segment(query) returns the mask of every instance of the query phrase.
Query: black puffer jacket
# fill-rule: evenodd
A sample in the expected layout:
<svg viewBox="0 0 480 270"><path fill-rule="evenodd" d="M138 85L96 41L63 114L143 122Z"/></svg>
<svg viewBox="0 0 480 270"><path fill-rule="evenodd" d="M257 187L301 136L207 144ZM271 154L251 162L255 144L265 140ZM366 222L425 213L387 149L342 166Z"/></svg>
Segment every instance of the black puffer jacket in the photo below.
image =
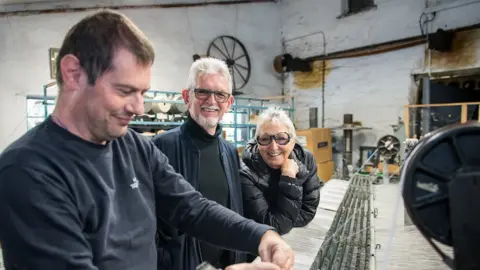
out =
<svg viewBox="0 0 480 270"><path fill-rule="evenodd" d="M242 169L240 173L241 177L242 185L244 208L244 215L248 218L255 220L257 222L269 225L276 228L280 234L286 234L294 227L302 227L308 224L312 220L316 213L320 198L320 189L323 184L317 175L317 167L316 162L311 152L296 144L292 152L291 158L295 160L299 166L299 172L296 179L281 175L281 170L272 169L263 161L257 147L256 143L252 141L247 144L243 157Z"/></svg>

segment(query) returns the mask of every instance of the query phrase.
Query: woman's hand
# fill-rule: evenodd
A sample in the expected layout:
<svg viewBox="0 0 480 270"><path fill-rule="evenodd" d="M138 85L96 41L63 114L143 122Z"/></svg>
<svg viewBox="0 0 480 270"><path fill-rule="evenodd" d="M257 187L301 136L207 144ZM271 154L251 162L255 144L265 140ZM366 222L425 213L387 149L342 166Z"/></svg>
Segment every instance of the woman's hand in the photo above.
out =
<svg viewBox="0 0 480 270"><path fill-rule="evenodd" d="M285 152L287 153L284 153L284 162L281 168L282 175L287 176L291 178L296 178L296 176L299 170L298 164L292 159L290 159L288 158L290 153L289 152Z"/></svg>

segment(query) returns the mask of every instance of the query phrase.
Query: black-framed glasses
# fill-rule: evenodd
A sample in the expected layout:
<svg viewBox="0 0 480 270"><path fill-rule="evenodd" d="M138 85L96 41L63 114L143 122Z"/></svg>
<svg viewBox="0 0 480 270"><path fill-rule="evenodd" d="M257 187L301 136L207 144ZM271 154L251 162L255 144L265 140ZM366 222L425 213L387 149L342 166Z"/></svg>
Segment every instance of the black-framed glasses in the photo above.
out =
<svg viewBox="0 0 480 270"><path fill-rule="evenodd" d="M262 146L268 146L274 140L279 145L286 145L290 142L291 138L290 134L286 132L281 132L274 135L271 135L265 134L257 137L257 143Z"/></svg>
<svg viewBox="0 0 480 270"><path fill-rule="evenodd" d="M216 101L216 102L220 103L224 103L227 102L231 95L227 93L223 92L200 88L195 88L194 91L195 97L200 100L208 100L213 93Z"/></svg>

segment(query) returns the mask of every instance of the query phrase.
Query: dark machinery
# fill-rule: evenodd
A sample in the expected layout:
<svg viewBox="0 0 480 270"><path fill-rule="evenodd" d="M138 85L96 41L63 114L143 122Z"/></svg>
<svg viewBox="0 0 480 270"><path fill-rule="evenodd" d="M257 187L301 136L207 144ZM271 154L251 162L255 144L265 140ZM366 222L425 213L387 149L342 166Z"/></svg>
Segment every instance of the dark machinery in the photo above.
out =
<svg viewBox="0 0 480 270"><path fill-rule="evenodd" d="M273 65L274 69L277 73L288 72L296 71L305 72L311 72L312 70L311 62L297 57L294 58L291 54L282 54L284 55L279 55L274 58L274 63Z"/></svg>
<svg viewBox="0 0 480 270"><path fill-rule="evenodd" d="M391 158L396 156L400 149L401 145L400 141L395 136L391 135L385 135L379 139L378 144L377 142L377 147L379 154L387 158Z"/></svg>
<svg viewBox="0 0 480 270"><path fill-rule="evenodd" d="M389 183L398 182L399 178L400 162L397 158L401 147L401 144L398 138L392 135L385 135L378 140L377 145L377 149L379 154L383 159L383 163L377 162L378 168L382 171L383 179L384 183Z"/></svg>
<svg viewBox="0 0 480 270"><path fill-rule="evenodd" d="M343 125L331 128L334 129L343 129L343 147L342 164L343 162L342 178L346 180L350 179L353 168L352 154L353 148L353 132L356 131L368 129L372 128L362 126L361 123L353 121L353 114L344 114L343 119Z"/></svg>
<svg viewBox="0 0 480 270"><path fill-rule="evenodd" d="M448 126L434 131L422 138L406 159L401 172L401 180L403 184L403 197L406 210L415 225L444 261L451 269L462 270L480 269L480 218L479 214L480 206L480 151L477 145L480 138L480 123L475 123ZM453 247L453 259L448 256L434 243L433 239L446 245Z"/></svg>

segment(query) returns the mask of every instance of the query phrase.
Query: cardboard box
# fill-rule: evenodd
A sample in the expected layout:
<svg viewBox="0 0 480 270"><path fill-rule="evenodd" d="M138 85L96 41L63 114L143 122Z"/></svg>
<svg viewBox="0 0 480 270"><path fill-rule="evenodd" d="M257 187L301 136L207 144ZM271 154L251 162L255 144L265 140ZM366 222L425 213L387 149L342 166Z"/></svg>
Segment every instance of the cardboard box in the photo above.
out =
<svg viewBox="0 0 480 270"><path fill-rule="evenodd" d="M332 177L334 173L335 165L333 161L331 160L326 162L318 164L317 165L317 174L321 180L322 180L325 182L329 181Z"/></svg>
<svg viewBox="0 0 480 270"><path fill-rule="evenodd" d="M332 149L332 142L331 129L327 128L312 128L305 130L300 130L296 131L297 137L297 143L308 149L314 156L317 163L318 164L324 163L333 160Z"/></svg>

